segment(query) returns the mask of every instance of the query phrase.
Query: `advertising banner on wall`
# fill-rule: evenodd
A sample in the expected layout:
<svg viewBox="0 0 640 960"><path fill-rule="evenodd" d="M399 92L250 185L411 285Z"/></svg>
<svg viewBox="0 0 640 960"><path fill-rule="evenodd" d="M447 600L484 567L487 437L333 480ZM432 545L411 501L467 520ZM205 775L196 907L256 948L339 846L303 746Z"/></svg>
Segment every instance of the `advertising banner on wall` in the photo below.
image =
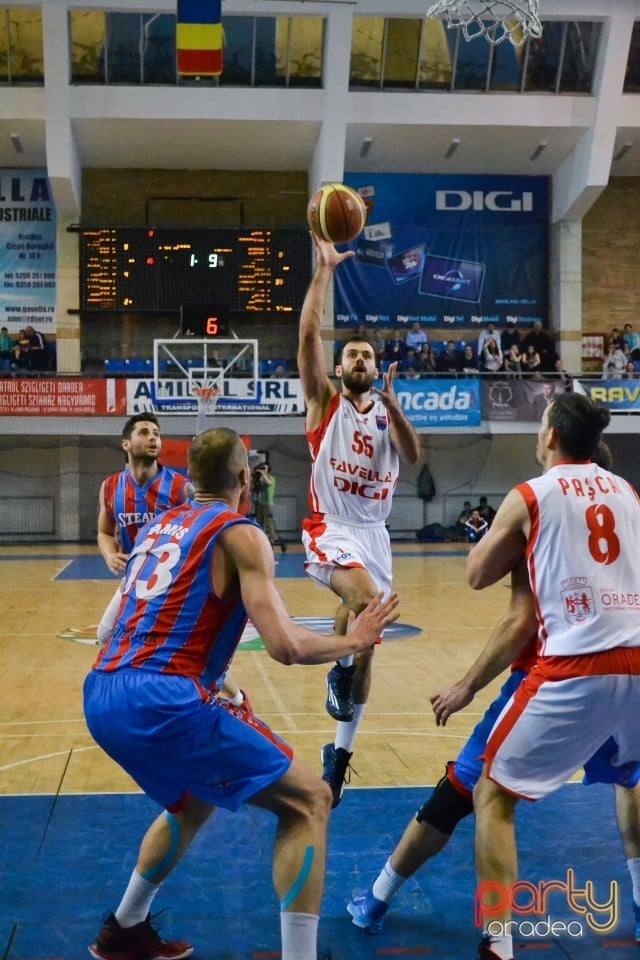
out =
<svg viewBox="0 0 640 960"><path fill-rule="evenodd" d="M565 384L558 380L539 381L511 377L501 379L483 378L481 387L482 405L482 419L489 420L539 422L545 408L555 395L565 391Z"/></svg>
<svg viewBox="0 0 640 960"><path fill-rule="evenodd" d="M234 396L220 396L216 402L216 408L220 413L254 415L272 414L284 415L304 413L305 407L301 381L297 379L267 379L256 381L256 399L246 399ZM156 384L151 380L130 378L126 381L127 401L127 413L131 415L150 410L165 414L196 414L198 409L196 400L188 395L188 385L186 380L167 379ZM233 394L233 380L228 384Z"/></svg>
<svg viewBox="0 0 640 960"><path fill-rule="evenodd" d="M607 407L613 412L640 412L640 380L629 379L631 380L580 380L576 385L576 389L585 394L594 402Z"/></svg>
<svg viewBox="0 0 640 960"><path fill-rule="evenodd" d="M449 428L479 426L481 422L480 391L478 378L460 379L439 378L428 380L410 380L398 379L393 383L402 409L415 428L434 427L445 427Z"/></svg>
<svg viewBox="0 0 640 960"><path fill-rule="evenodd" d="M126 411L125 381L112 378L101 379L32 377L1 377L0 382L0 416L65 416L124 415Z"/></svg>
<svg viewBox="0 0 640 960"><path fill-rule="evenodd" d="M416 322L437 327L468 328L493 321L501 328L509 319L529 326L538 319L547 325L549 268L549 180L545 177L383 174L345 174L345 181L361 193L368 208L368 222L362 234L348 245L355 257L342 263L335 273L335 327L371 326L402 327Z"/></svg>
<svg viewBox="0 0 640 960"><path fill-rule="evenodd" d="M56 270L56 224L55 209L46 170L2 169L0 173L0 326L6 326L9 333L15 335L26 326L32 326L37 332L55 334Z"/></svg>

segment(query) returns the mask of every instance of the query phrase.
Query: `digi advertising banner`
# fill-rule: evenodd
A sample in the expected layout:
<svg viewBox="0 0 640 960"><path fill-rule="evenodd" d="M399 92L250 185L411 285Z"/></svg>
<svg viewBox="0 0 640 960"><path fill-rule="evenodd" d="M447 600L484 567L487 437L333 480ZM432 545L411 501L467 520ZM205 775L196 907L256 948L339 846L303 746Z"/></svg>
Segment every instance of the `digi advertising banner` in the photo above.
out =
<svg viewBox="0 0 640 960"><path fill-rule="evenodd" d="M56 292L56 222L55 209L46 170L38 169L1 169L0 174L0 326L6 326L9 333L15 335L26 326L32 326L38 332L54 334L56 326L55 312Z"/></svg>
<svg viewBox="0 0 640 960"><path fill-rule="evenodd" d="M466 328L493 322L501 329L510 319L529 327L539 319L547 326L548 312L550 186L547 177L476 176L464 175L348 174L343 179L363 196L368 209L368 222L360 236L346 246L356 254L335 270L334 303L336 328L357 326L404 327L417 321L423 326Z"/></svg>

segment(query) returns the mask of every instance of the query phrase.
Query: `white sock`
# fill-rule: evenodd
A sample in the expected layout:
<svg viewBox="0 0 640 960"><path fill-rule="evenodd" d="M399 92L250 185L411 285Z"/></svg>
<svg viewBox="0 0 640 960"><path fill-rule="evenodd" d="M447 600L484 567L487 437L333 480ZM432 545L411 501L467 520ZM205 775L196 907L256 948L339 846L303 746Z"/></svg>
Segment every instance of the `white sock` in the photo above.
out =
<svg viewBox="0 0 640 960"><path fill-rule="evenodd" d="M282 912L280 916L281 922L281 960L316 960L317 954L317 936L319 916L295 912Z"/></svg>
<svg viewBox="0 0 640 960"><path fill-rule="evenodd" d="M244 700L244 696L242 690L239 689L236 695L229 699L231 703L236 706L240 706Z"/></svg>
<svg viewBox="0 0 640 960"><path fill-rule="evenodd" d="M109 637L116 619L122 595L119 586L102 615L100 622L97 628L97 638L100 643L105 643Z"/></svg>
<svg viewBox="0 0 640 960"><path fill-rule="evenodd" d="M349 667L353 665L355 659L353 654L339 659L337 662L340 666L345 667Z"/></svg>
<svg viewBox="0 0 640 960"><path fill-rule="evenodd" d="M151 883L134 870L129 881L128 885L120 904L115 912L115 917L120 927L130 927L145 920L150 910L151 904L161 885Z"/></svg>
<svg viewBox="0 0 640 960"><path fill-rule="evenodd" d="M631 858L627 860L627 865L632 883L632 890L633 902L636 904L640 904L640 858Z"/></svg>
<svg viewBox="0 0 640 960"><path fill-rule="evenodd" d="M357 732L365 710L366 704L354 704L354 713L353 720L348 722L338 722L336 736L334 744L337 750L339 748L345 749L348 753L353 753L353 746Z"/></svg>
<svg viewBox="0 0 640 960"><path fill-rule="evenodd" d="M406 879L397 873L391 865L389 858L374 882L372 892L374 897L390 904L406 881Z"/></svg>
<svg viewBox="0 0 640 960"><path fill-rule="evenodd" d="M513 948L512 937L511 935L495 936L490 935L490 947L492 952L501 960L513 960Z"/></svg>

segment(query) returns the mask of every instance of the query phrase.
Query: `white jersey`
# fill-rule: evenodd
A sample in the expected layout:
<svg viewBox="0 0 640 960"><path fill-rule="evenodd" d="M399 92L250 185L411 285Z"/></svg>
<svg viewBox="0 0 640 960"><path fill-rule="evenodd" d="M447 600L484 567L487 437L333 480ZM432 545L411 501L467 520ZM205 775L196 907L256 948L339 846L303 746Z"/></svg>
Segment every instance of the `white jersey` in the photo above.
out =
<svg viewBox="0 0 640 960"><path fill-rule="evenodd" d="M575 656L622 647L640 647L640 564L638 554L640 539L640 503L634 490L625 480L589 462L557 464L542 476L517 487L527 503L532 528L526 550L531 587L536 601L539 626L539 652L541 656Z"/></svg>
<svg viewBox="0 0 640 960"><path fill-rule="evenodd" d="M322 422L316 430L306 432L312 460L312 468L309 492L309 504L315 522L332 517L363 524L382 523L388 518L399 474L399 457L391 441L387 410L381 401L375 398L367 412L359 412L350 400L338 392L332 399Z"/></svg>

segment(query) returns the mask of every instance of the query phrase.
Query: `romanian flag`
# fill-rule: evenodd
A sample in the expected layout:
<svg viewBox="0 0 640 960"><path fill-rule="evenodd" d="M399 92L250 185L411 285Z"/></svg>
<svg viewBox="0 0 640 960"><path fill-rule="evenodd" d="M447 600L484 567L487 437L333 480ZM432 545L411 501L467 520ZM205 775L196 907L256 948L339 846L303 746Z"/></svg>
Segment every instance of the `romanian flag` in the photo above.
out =
<svg viewBox="0 0 640 960"><path fill-rule="evenodd" d="M222 51L221 0L177 0L176 44L177 48L177 69L181 75L218 76L222 73L223 56Z"/></svg>

